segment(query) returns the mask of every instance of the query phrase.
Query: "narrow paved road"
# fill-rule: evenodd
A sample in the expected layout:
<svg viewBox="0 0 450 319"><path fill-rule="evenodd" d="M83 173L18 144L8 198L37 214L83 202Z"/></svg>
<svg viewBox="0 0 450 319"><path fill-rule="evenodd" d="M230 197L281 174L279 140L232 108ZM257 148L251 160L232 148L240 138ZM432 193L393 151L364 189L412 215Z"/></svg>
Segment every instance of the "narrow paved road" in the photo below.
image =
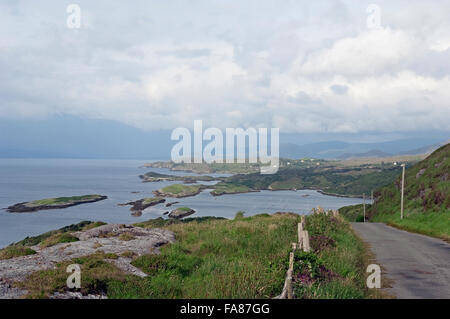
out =
<svg viewBox="0 0 450 319"><path fill-rule="evenodd" d="M376 256L377 263L385 269L387 277L393 281L392 287L388 292L399 298L450 298L450 244L438 239L433 238L396 229L381 223L352 223L353 227L357 233L365 242L369 244L373 252Z"/></svg>

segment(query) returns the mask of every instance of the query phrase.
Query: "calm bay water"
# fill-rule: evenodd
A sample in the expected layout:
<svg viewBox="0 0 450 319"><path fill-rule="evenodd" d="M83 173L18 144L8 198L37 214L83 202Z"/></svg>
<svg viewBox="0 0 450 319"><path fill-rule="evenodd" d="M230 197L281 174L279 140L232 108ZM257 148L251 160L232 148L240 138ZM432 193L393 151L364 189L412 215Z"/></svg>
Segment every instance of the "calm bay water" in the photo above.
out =
<svg viewBox="0 0 450 319"><path fill-rule="evenodd" d="M31 213L9 213L5 210L0 210L0 248L21 239L85 220L100 221L111 223L132 223L162 216L162 212L186 205L197 211L193 216L217 216L233 218L237 211L242 210L247 216L259 213L272 213L278 211L290 211L303 214L309 213L312 208L319 205L328 209L336 209L343 206L361 203L361 199L326 196L311 190L297 191L268 191L212 197L207 190L196 196L178 199L168 199L167 202L180 201L168 209L163 204L148 208L140 217L132 217L128 206L123 207L116 204L151 196L151 191L176 182L142 183L138 176L150 170L162 173L181 175L196 175L183 172L172 172L166 169L153 169L140 167L145 161L115 160L80 160L58 159L0 159L0 208L5 208L16 203L43 198L89 194L100 194L108 196L108 200L61 209L48 210Z"/></svg>

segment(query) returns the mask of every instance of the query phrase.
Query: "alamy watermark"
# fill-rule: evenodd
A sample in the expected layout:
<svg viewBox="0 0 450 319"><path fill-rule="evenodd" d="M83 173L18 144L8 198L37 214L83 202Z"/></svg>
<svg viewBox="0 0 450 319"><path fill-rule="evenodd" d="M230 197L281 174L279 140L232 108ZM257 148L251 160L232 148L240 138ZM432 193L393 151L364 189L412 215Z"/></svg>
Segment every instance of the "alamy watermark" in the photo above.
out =
<svg viewBox="0 0 450 319"><path fill-rule="evenodd" d="M69 289L75 289L73 288L80 289L81 287L81 270L80 265L76 264L72 264L68 266L67 265L66 272L70 274L66 281L66 284Z"/></svg>
<svg viewBox="0 0 450 319"><path fill-rule="evenodd" d="M66 8L67 17L66 20L66 24L67 28L74 30L77 30L83 28L81 27L88 28L89 28L90 24L90 16L88 12L86 11L82 11L82 10L79 4L73 3L74 4L69 4Z"/></svg>
<svg viewBox="0 0 450 319"><path fill-rule="evenodd" d="M202 120L194 120L194 135L192 140L191 132L186 128L177 128L172 131L171 139L180 141L172 147L171 158L173 162L178 163L247 163L261 163L260 170L261 174L273 174L277 172L279 167L279 128L270 128L270 146L268 140L268 128L248 128L245 130L241 128L225 128L225 145L223 132L217 128L207 128L203 133L203 124ZM203 141L210 141L204 148ZM270 148L270 156L268 153L269 146Z"/></svg>
<svg viewBox="0 0 450 319"><path fill-rule="evenodd" d="M370 264L367 268L366 272L371 274L367 277L366 284L369 289L377 288L381 288L381 269L379 265L375 264Z"/></svg>
<svg viewBox="0 0 450 319"><path fill-rule="evenodd" d="M381 27L381 8L376 4L371 4L367 7L366 12L369 14L366 21L367 27L367 28L372 29L380 29Z"/></svg>

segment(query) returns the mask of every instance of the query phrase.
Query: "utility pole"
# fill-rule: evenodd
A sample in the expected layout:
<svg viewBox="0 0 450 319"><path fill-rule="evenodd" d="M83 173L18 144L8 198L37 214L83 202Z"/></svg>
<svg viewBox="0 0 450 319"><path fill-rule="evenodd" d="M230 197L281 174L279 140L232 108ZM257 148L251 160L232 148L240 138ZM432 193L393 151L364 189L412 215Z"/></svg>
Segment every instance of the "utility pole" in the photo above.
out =
<svg viewBox="0 0 450 319"><path fill-rule="evenodd" d="M363 193L363 204L364 218L364 224L366 221L366 214L365 199L365 193Z"/></svg>
<svg viewBox="0 0 450 319"><path fill-rule="evenodd" d="M401 194L401 219L403 219L404 213L404 191L405 173L405 165L404 163L400 166L402 166L402 177Z"/></svg>

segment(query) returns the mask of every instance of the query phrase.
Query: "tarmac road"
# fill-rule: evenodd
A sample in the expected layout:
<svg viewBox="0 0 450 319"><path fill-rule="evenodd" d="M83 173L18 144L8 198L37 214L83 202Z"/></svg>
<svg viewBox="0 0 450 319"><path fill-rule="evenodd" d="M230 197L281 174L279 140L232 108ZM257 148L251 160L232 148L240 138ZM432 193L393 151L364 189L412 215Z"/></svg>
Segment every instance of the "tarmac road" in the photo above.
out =
<svg viewBox="0 0 450 319"><path fill-rule="evenodd" d="M402 299L405 298L450 298L450 245L442 240L400 230L386 225L382 223L351 223L356 232L365 242L369 244L373 252L376 256L376 262L383 267L386 272L387 277L393 281L392 288L388 288L388 293Z"/></svg>

